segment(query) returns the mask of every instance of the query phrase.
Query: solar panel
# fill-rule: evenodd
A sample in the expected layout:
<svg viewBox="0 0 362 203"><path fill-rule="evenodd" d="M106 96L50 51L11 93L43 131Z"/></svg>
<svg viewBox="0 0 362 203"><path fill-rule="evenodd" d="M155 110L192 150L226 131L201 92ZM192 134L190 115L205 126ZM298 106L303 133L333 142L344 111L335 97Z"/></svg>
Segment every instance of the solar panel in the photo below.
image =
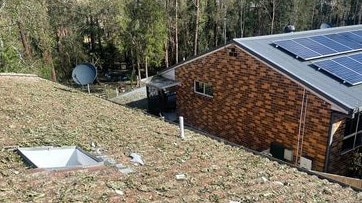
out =
<svg viewBox="0 0 362 203"><path fill-rule="evenodd" d="M327 61L322 61L314 63L317 67L328 72L333 75L348 83L352 85L354 85L358 84L362 82L362 75L357 74L349 69L348 69L341 65L331 60L325 60Z"/></svg>
<svg viewBox="0 0 362 203"><path fill-rule="evenodd" d="M298 58L302 58L304 60L308 60L320 58L328 56L336 55L355 51L362 50L362 30L347 32L342 32L334 34L319 35L310 37L305 37L283 40L275 41L274 44L278 47L280 47L289 52L293 54Z"/></svg>
<svg viewBox="0 0 362 203"><path fill-rule="evenodd" d="M316 41L313 40L309 38L297 38L299 39L295 39L294 41L306 47L315 52L319 53L321 55L330 55L336 53L336 51L316 42Z"/></svg>
<svg viewBox="0 0 362 203"><path fill-rule="evenodd" d="M349 56L345 56L333 59L325 60L313 63L314 65L323 70L350 84L352 85L356 85L362 83L362 54L357 54Z"/></svg>
<svg viewBox="0 0 362 203"><path fill-rule="evenodd" d="M342 57L332 60L346 67L347 68L348 68L357 73L362 75L362 64L355 60L349 57Z"/></svg>
<svg viewBox="0 0 362 203"><path fill-rule="evenodd" d="M315 36L313 37L309 37L313 40L336 51L336 53L352 51L350 50L352 49L331 39L324 36Z"/></svg>
<svg viewBox="0 0 362 203"><path fill-rule="evenodd" d="M357 31L353 31L355 32L344 32L339 34L345 37L350 40L360 43L362 43L362 31L361 33Z"/></svg>
<svg viewBox="0 0 362 203"><path fill-rule="evenodd" d="M326 37L331 39L341 44L342 45L346 46L352 49L353 50L358 50L362 48L362 45L358 43L355 42L355 41L345 37L341 35L335 34L328 34L330 35L325 35Z"/></svg>
<svg viewBox="0 0 362 203"><path fill-rule="evenodd" d="M352 31L350 32L362 38L362 30L358 30L354 31Z"/></svg>
<svg viewBox="0 0 362 203"><path fill-rule="evenodd" d="M361 63L362 63L362 54L356 54L349 56L351 58Z"/></svg>
<svg viewBox="0 0 362 203"><path fill-rule="evenodd" d="M293 40L282 40L284 41L279 41L274 43L278 45L277 46L283 47L282 48L291 52L295 55L305 60L318 56L320 56L320 54L298 43Z"/></svg>

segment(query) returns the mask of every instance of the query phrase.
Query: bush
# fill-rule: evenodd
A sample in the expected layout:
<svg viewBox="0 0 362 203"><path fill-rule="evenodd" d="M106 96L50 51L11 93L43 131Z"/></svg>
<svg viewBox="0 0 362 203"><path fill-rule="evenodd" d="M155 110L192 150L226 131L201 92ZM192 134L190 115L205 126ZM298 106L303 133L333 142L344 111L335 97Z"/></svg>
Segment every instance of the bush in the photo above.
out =
<svg viewBox="0 0 362 203"><path fill-rule="evenodd" d="M362 178L362 152L359 151L361 150L358 150L354 152L353 159L351 163L350 169L351 173L352 176L358 178Z"/></svg>

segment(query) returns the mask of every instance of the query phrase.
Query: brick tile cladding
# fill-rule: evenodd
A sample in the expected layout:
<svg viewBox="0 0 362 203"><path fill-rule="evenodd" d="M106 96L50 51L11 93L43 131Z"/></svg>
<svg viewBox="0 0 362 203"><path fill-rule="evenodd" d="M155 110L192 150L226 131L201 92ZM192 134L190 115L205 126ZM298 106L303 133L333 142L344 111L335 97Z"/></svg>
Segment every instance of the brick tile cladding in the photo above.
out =
<svg viewBox="0 0 362 203"><path fill-rule="evenodd" d="M293 156L295 156L298 140L299 122L304 88L263 63L249 54L233 45L230 45L237 51L237 56L230 56L227 48L216 51L176 68L176 79L182 83L177 92L177 103L178 113L184 117L186 123L209 133L258 151L267 149L272 142L279 142L293 151ZM324 167L331 113L330 104L307 91L308 100L302 153L313 160L313 169L322 171ZM212 98L195 93L193 86L195 80L212 83L214 94Z"/></svg>

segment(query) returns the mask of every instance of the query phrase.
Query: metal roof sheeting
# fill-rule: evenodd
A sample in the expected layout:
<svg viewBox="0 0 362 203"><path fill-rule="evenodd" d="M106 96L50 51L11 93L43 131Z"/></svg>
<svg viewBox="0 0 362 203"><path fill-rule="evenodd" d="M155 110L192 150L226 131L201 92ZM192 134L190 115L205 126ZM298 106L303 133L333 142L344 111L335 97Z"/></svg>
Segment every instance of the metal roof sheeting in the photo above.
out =
<svg viewBox="0 0 362 203"><path fill-rule="evenodd" d="M362 85L349 86L343 83L343 81L337 80L329 75L312 67L312 63L319 60L302 61L294 57L281 49L277 48L274 44L274 41L291 39L299 37L310 37L319 35L332 34L347 31L355 31L362 30L362 25L357 25L355 26L348 26L335 28L306 31L263 36L244 38L234 39L235 43L245 50L263 61L276 69L292 78L313 91L336 104L347 111L358 111L362 110Z"/></svg>
<svg viewBox="0 0 362 203"><path fill-rule="evenodd" d="M159 89L165 89L171 87L176 86L180 84L181 83L176 81L160 76L162 75L158 75L147 78L145 81L144 81L147 86L151 86L156 88Z"/></svg>

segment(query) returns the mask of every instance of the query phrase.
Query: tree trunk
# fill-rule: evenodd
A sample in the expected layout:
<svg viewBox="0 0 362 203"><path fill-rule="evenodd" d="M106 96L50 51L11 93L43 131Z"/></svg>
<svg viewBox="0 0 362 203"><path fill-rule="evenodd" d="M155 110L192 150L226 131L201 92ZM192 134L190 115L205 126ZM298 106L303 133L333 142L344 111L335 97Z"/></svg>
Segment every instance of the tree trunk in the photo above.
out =
<svg viewBox="0 0 362 203"><path fill-rule="evenodd" d="M291 21L290 23L294 24L299 20L297 19L301 16L298 16L299 12L299 8L300 10L299 5L300 7L299 3L300 4L299 0L294 0L293 3L293 13L291 17Z"/></svg>
<svg viewBox="0 0 362 203"><path fill-rule="evenodd" d="M199 22L200 8L199 4L199 0L195 0L194 3L196 8L195 25L195 29L194 46L194 55L197 55L198 51L198 34Z"/></svg>
<svg viewBox="0 0 362 203"><path fill-rule="evenodd" d="M22 23L19 21L17 21L17 23L18 27L21 40L24 50L24 57L25 59L29 59L31 56L31 48L28 42L28 40L23 27Z"/></svg>
<svg viewBox="0 0 362 203"><path fill-rule="evenodd" d="M135 75L136 75L136 71L135 68L136 70L135 64L136 60L135 62L135 50L131 50L130 52L131 56L132 70L130 78L130 84L131 88L133 88L134 78L136 78Z"/></svg>
<svg viewBox="0 0 362 203"><path fill-rule="evenodd" d="M164 47L165 45L165 64L166 68L169 67L169 49L168 44L168 40L169 39L165 40Z"/></svg>
<svg viewBox="0 0 362 203"><path fill-rule="evenodd" d="M90 25L90 48L91 52L94 52L95 50L95 40L94 25L94 21L93 16L90 16L89 21L90 19L89 23L90 23L89 27Z"/></svg>
<svg viewBox="0 0 362 203"><path fill-rule="evenodd" d="M313 7L312 17L311 15L311 20L310 29L312 29L314 24L315 17L316 13L316 9L314 8Z"/></svg>
<svg viewBox="0 0 362 203"><path fill-rule="evenodd" d="M272 12L271 27L270 34L273 34L274 28L275 15L276 5L276 0L273 0L272 3Z"/></svg>
<svg viewBox="0 0 362 203"><path fill-rule="evenodd" d="M98 49L98 53L100 53L100 57L104 59L105 57L105 53L104 55L102 40L101 38L102 36L100 32L100 28L101 26L99 22L99 19L95 19L95 20L97 27L97 31L96 36L97 34Z"/></svg>
<svg viewBox="0 0 362 203"><path fill-rule="evenodd" d="M362 5L359 5L358 18L358 24L361 24L362 16Z"/></svg>
<svg viewBox="0 0 362 203"><path fill-rule="evenodd" d="M65 63L64 59L65 57L63 51L64 47L63 49L63 45L61 41L61 38L58 34L56 38L57 45L56 50L57 48L58 58L60 59L59 61L60 67L65 67ZM66 75L67 74L66 71L65 72L63 68L62 71L63 75Z"/></svg>
<svg viewBox="0 0 362 203"><path fill-rule="evenodd" d="M213 35L214 39L214 47L218 46L218 26L216 22L215 22L213 27L214 37Z"/></svg>
<svg viewBox="0 0 362 203"><path fill-rule="evenodd" d="M244 0L240 0L240 37L242 38L244 35L244 18L243 14L244 15L243 11L244 7Z"/></svg>
<svg viewBox="0 0 362 203"><path fill-rule="evenodd" d="M169 67L169 56L170 42L172 38L172 32L168 31L168 35L167 39L165 39L164 43L165 57L164 55L165 64L166 68ZM169 5L171 0L166 0L165 3L165 9L167 13L167 16L169 13ZM172 20L167 20L167 28L170 30L172 30L172 26L171 25L173 24ZM171 52L172 54L172 51Z"/></svg>
<svg viewBox="0 0 362 203"><path fill-rule="evenodd" d="M178 0L175 0L175 54L176 63L177 65L179 56L178 50L178 45L179 47L178 42Z"/></svg>
<svg viewBox="0 0 362 203"><path fill-rule="evenodd" d="M43 56L43 60L46 65L50 65L51 69L51 80L54 82L58 81L57 80L57 78L55 68L53 62L53 60L51 52L48 48L44 51Z"/></svg>
<svg viewBox="0 0 362 203"><path fill-rule="evenodd" d="M145 60L145 77L148 78L148 58L146 55Z"/></svg>
<svg viewBox="0 0 362 203"><path fill-rule="evenodd" d="M138 70L137 79L137 83L136 87L140 87L141 75L141 71L140 62L138 58L137 61L137 72Z"/></svg>
<svg viewBox="0 0 362 203"><path fill-rule="evenodd" d="M51 78L53 82L57 82L57 78L55 68L53 62L51 65Z"/></svg>

